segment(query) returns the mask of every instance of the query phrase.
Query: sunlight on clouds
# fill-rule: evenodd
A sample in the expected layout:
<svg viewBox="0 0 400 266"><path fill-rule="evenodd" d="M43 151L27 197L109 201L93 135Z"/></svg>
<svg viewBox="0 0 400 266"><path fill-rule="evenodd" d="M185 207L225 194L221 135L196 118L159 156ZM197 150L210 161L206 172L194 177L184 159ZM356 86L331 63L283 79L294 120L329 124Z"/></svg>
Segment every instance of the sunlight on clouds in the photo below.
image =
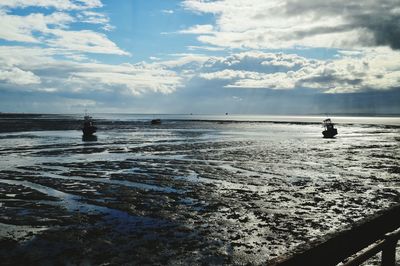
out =
<svg viewBox="0 0 400 266"><path fill-rule="evenodd" d="M109 1L106 6L99 0L1 0L0 8L0 91L16 91L58 97L61 104L63 96L80 99L83 105L106 103L110 95L127 101L160 95L175 94L166 98L184 101L178 97L199 96L217 103L219 99L229 99L237 103L246 100L245 93L265 93L260 90L283 90L290 95L306 91L314 95L348 93L380 92L400 89L400 38L396 38L400 30L400 13L395 1L389 0L360 2L355 0L339 0L334 3L320 0L215 0L185 0L180 2L180 7L169 5L147 7L143 14L155 14L161 18L151 17L151 26L146 28L146 23L134 25L119 24L129 20L114 18L122 11L118 8L106 9L112 5L118 5L118 1ZM172 23L163 28L153 26L167 21ZM72 100L63 104L71 104L80 102ZM130 23L135 24L134 19L129 18Z"/></svg>
<svg viewBox="0 0 400 266"><path fill-rule="evenodd" d="M178 88L182 86L182 78L175 72L158 63L121 64L117 65L98 63L88 63L63 60L55 60L53 57L56 51L47 49L40 48L12 47L12 50L18 54L14 57L10 57L8 52L10 48L0 47L0 79L9 83L20 85L25 85L29 84L33 86L19 88L19 90L34 91L46 91L42 88L53 88L60 92L67 92L78 93L94 91L106 91L118 93L126 93L134 95L138 95L150 92L155 92L165 94L172 93Z"/></svg>
<svg viewBox="0 0 400 266"><path fill-rule="evenodd" d="M197 13L210 13L215 15L216 20L213 32L207 31L207 35L200 31L198 39L207 44L237 48L241 47L254 48L287 48L299 46L348 48L387 45L395 49L400 49L400 39L398 38L400 17L394 10L399 7L397 1L390 0L361 2L354 0L341 0L333 2L328 2L321 0L286 0L282 1L274 0L267 1L261 0L220 0L216 1L186 0L182 4L186 10ZM203 25L195 25L180 33L195 33L194 29Z"/></svg>
<svg viewBox="0 0 400 266"><path fill-rule="evenodd" d="M0 68L0 81L5 81L8 83L18 85L28 85L37 84L41 83L40 78L33 73L29 71L25 71L15 67L12 68L7 70L8 69L2 70Z"/></svg>
<svg viewBox="0 0 400 266"><path fill-rule="evenodd" d="M121 65L117 66L105 65L87 64L82 67L86 68L80 72L73 72L69 78L69 81L75 83L77 82L85 85L86 87L99 85L100 89L113 89L120 87L127 89L128 92L134 95L139 95L151 91L166 94L174 92L181 84L181 78L177 76L175 72L156 67L150 64L130 65Z"/></svg>
<svg viewBox="0 0 400 266"><path fill-rule="evenodd" d="M355 0L340 0L333 3L320 0L286 0L282 1L274 0L269 1L257 0L220 0L214 1L186 0L181 4L185 10L199 14L213 14L216 24L192 25L178 33L197 35L197 40L206 45L229 48L237 48L254 51L233 54L205 64L198 76L209 81L215 80L226 81L225 87L247 88L284 89L308 88L327 93L345 93L395 89L400 87L399 70L400 72L399 59L400 40L398 36L400 29L400 18L396 1L389 0L360 2ZM336 59L316 60L296 55L265 53L256 50L265 49L297 49L297 47L316 48L341 48Z"/></svg>
<svg viewBox="0 0 400 266"><path fill-rule="evenodd" d="M309 59L292 54L283 54L265 53L257 51L251 52L245 52L215 59L215 57L212 63L206 62L198 75L198 77L211 81L214 80L222 80L226 81L225 87L230 88L252 88L275 89L288 89L305 88L316 89L322 92L331 93L338 93L359 92L371 90L389 90L400 86L400 66L395 62L400 62L400 54L389 49L383 49L373 50L369 49L363 52L361 56L358 52L355 57L346 55L338 59L325 61L321 60Z"/></svg>
<svg viewBox="0 0 400 266"><path fill-rule="evenodd" d="M272 74L259 75L257 79L241 79L231 84L226 85L225 87L230 88L257 88L280 89L293 89L296 84L294 79L289 79L289 77L286 73L276 73Z"/></svg>

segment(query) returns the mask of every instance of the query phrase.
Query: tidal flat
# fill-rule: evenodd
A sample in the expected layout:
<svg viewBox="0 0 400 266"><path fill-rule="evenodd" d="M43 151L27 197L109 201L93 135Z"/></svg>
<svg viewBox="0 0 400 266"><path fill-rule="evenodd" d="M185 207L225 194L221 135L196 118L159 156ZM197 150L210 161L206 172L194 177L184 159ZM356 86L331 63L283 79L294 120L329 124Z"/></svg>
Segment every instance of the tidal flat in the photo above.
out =
<svg viewBox="0 0 400 266"><path fill-rule="evenodd" d="M351 226L361 220L400 202L400 125L349 123L338 124L339 135L334 139L322 139L321 124L312 122L300 123L283 122L217 121L164 119L161 125L151 125L147 119L138 120L102 118L96 121L98 128L97 141L83 142L79 117L70 116L13 116L1 115L0 120L0 260L5 265L28 264L87 264L91 265L152 264L172 265L181 264L267 264L305 244Z"/></svg>

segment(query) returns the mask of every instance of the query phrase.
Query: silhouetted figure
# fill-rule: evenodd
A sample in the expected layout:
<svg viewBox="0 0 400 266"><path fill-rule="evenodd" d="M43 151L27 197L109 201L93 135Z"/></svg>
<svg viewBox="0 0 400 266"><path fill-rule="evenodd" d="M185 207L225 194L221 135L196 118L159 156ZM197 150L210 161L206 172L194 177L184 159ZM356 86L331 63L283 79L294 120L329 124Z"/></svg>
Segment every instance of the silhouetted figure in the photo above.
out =
<svg viewBox="0 0 400 266"><path fill-rule="evenodd" d="M334 123L331 122L331 119L328 118L323 121L323 125L325 128L325 129L322 133L325 139L326 138L332 138L336 135L338 134L337 130L338 129L334 128Z"/></svg>

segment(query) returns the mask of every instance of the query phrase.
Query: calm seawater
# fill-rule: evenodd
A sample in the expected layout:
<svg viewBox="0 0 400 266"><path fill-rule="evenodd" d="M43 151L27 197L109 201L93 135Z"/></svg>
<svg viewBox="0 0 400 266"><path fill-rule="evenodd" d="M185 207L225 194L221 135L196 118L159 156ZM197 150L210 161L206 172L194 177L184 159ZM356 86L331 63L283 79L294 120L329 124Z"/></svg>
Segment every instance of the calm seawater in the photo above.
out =
<svg viewBox="0 0 400 266"><path fill-rule="evenodd" d="M176 114L177 115L169 114L100 114L94 114L93 117L104 119L124 121L147 120L157 118L171 120L211 120L234 121L247 121L251 122L253 121L276 122L294 122L319 123L329 117L325 116L290 116L256 115L238 115L232 114L224 115L220 115ZM378 116L328 116L336 123L344 123L386 125L400 125L400 116ZM82 115L75 114L74 116L78 118Z"/></svg>

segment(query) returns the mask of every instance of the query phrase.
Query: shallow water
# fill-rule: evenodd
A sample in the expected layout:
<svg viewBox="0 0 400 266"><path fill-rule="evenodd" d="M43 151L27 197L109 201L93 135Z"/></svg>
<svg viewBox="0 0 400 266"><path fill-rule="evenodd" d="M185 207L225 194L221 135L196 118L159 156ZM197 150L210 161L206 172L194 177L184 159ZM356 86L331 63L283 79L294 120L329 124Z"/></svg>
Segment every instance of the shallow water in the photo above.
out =
<svg viewBox="0 0 400 266"><path fill-rule="evenodd" d="M43 250L46 245L64 242L75 246L76 252L69 255L67 263L83 262L80 251L85 250L85 261L95 264L128 262L173 264L180 263L248 263L261 264L282 255L298 246L340 229L350 226L357 221L399 202L400 174L400 127L396 126L398 118L337 119L339 135L334 139L322 139L321 125L314 123L318 118L295 117L295 121L280 117L253 117L252 121L274 121L261 123L218 121L218 117L185 117L182 121L169 116L158 126L151 126L147 116L104 116L98 121L99 129L97 142L83 142L79 130L31 131L0 133L0 203L2 207L0 222L10 232L14 223L17 232L22 225L32 237L21 237L0 230L1 243L14 251L8 254L0 253L6 262L13 263L22 253L28 261L37 262L44 259L40 254L50 253L49 262L67 262L61 251L72 247L67 244L57 250ZM138 254L123 252L140 246ZM234 121L243 120L236 117L228 116ZM28 246L31 253L22 247ZM193 121L206 119L214 121Z"/></svg>

